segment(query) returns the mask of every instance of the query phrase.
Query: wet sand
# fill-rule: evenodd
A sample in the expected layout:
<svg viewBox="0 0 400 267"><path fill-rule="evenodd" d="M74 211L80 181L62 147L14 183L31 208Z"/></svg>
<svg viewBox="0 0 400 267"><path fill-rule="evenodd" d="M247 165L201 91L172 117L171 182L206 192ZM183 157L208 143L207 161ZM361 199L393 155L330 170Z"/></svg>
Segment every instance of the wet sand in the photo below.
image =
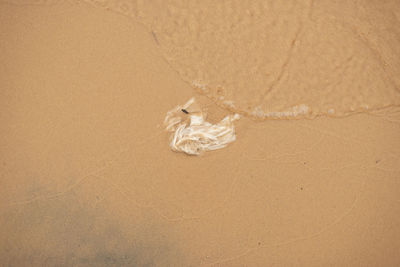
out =
<svg viewBox="0 0 400 267"><path fill-rule="evenodd" d="M237 140L226 148L199 156L189 156L171 151L162 124L167 111L194 96L206 107L210 121L217 121L230 112L197 92L166 59L155 35L145 26L117 13L80 2L28 5L23 1L1 1L0 6L0 39L1 135L0 237L0 261L3 266L333 266L398 266L400 262L398 250L400 243L400 112L397 106L368 113L360 113L342 117L321 116L311 119L255 121L246 116L236 123ZM375 41L376 47L385 58L388 52ZM363 68L354 70L362 76ZM400 62L393 61L387 64L394 66ZM393 12L399 14L399 6Z"/></svg>

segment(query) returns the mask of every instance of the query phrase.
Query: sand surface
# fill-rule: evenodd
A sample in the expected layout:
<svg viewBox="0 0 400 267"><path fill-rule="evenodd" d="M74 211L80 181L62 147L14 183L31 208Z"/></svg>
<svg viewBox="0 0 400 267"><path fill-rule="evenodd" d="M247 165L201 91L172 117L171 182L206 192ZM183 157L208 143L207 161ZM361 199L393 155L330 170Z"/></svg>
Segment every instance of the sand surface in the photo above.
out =
<svg viewBox="0 0 400 267"><path fill-rule="evenodd" d="M0 265L5 266L400 266L400 92L400 5L398 1L357 1L353 4L325 1L311 3L256 5L256 1L225 1L222 6L180 5L178 1L28 1L0 0ZM242 118L235 123L237 140L226 148L196 156L172 152L168 145L169 137L162 126L167 111L194 96L207 113L210 121L215 122L233 112L241 112ZM291 108L304 104L310 112L294 112ZM247 10L252 18L245 17L238 10ZM264 16L269 11L274 17Z"/></svg>

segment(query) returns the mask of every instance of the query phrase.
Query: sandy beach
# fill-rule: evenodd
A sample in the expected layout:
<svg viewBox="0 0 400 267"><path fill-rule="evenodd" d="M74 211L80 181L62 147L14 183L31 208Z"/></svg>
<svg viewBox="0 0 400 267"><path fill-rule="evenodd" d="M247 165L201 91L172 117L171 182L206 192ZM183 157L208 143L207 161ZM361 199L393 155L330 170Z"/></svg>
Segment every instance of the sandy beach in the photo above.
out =
<svg viewBox="0 0 400 267"><path fill-rule="evenodd" d="M221 5L197 1L52 1L0 0L0 266L400 266L400 3L396 1L335 1L298 2L286 5L277 1L221 1ZM194 97L212 124L236 112L242 116L235 124L236 140L225 148L192 156L172 151L169 145L170 137L163 124L167 111Z"/></svg>

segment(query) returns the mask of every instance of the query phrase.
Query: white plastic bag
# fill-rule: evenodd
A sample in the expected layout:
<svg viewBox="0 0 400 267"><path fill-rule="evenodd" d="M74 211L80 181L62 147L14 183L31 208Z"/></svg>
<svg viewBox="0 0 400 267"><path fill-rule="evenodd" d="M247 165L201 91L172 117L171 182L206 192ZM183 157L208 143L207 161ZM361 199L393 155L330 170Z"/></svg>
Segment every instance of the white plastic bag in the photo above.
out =
<svg viewBox="0 0 400 267"><path fill-rule="evenodd" d="M183 152L190 155L198 155L204 151L214 150L222 148L226 146L230 143L236 140L235 131L233 123L236 120L240 118L239 114L228 115L217 124L212 124L204 120L206 115L199 111L197 112L187 112L186 110L195 103L195 99L192 98L182 106L178 106L167 113L164 123L167 131L173 133L171 136L170 146L172 150L179 152Z"/></svg>

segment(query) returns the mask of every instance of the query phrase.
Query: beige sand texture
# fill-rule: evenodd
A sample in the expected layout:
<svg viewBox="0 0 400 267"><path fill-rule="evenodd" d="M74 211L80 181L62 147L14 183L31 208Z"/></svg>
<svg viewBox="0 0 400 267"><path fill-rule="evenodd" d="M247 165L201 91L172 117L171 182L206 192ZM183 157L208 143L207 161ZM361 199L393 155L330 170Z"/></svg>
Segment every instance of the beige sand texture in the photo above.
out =
<svg viewBox="0 0 400 267"><path fill-rule="evenodd" d="M0 266L400 266L400 111L399 107L400 61L400 3L396 1L259 1L56 1L0 0ZM235 124L237 140L223 149L193 156L172 152L168 145L169 136L162 127L167 110L185 102L194 95L212 123L235 111L245 115Z"/></svg>

